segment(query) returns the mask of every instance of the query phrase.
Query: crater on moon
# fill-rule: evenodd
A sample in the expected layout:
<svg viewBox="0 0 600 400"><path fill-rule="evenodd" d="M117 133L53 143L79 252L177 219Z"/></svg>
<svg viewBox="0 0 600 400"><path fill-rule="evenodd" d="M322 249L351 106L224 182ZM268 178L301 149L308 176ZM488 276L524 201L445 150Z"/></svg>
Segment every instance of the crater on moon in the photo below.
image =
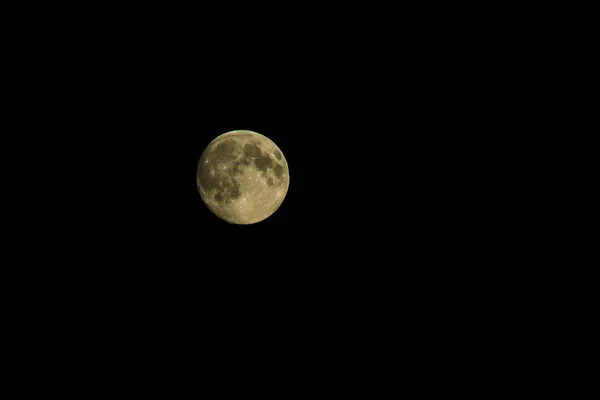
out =
<svg viewBox="0 0 600 400"><path fill-rule="evenodd" d="M215 215L231 223L242 224L252 224L263 220L273 214L283 202L289 186L289 172L287 162L280 149L267 137L251 131L232 131L217 137L209 144L200 157L197 170L197 185L204 202Z"/></svg>

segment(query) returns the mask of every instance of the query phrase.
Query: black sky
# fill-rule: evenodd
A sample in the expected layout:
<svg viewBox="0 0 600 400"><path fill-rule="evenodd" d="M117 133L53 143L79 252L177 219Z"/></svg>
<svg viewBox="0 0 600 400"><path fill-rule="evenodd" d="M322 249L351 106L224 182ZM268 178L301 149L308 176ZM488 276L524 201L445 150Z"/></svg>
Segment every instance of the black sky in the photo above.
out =
<svg viewBox="0 0 600 400"><path fill-rule="evenodd" d="M63 350L56 342L85 343L74 352L95 361L79 348L108 355L117 368L126 353L157 371L167 369L199 377L197 364L218 375L218 366L244 359L249 370L264 359L264 348L273 355L267 361L276 367L299 360L329 379L327 359L372 370L373 365L386 366L413 351L416 362L431 363L426 351L450 364L465 354L443 357L498 329L493 308L521 289L515 284L507 295L502 282L526 280L509 271L523 261L509 249L527 247L528 227L516 226L512 209L521 206L526 183L508 182L516 163L503 149L523 149L520 126L510 118L529 109L519 106L511 71L520 71L520 64L507 62L497 47L493 28L486 35L484 17L464 22L429 4L420 13L339 9L294 10L271 18L274 10L257 11L267 22L198 10L144 8L83 12L65 22L41 15L38 29L19 33L29 42L14 59L25 78L13 80L20 86L13 103L26 105L19 131L31 153L11 168L34 167L26 182L34 191L27 214L41 215L32 225L23 223L27 247L19 254L17 272L25 277L17 302L33 304L24 316L37 325L31 332L48 334L48 348ZM202 151L216 137L231 130L251 130L271 138L283 152L289 164L290 187L282 206L271 217L253 226L232 225L215 217L201 201L194 174ZM394 359L363 362L355 360L384 357L396 350ZM497 341L485 345L499 349Z"/></svg>
<svg viewBox="0 0 600 400"><path fill-rule="evenodd" d="M349 304L389 296L427 293L429 297L454 296L452 287L461 287L476 264L501 257L496 238L491 236L509 208L496 204L499 198L509 205L517 201L517 194L504 191L496 171L510 167L510 160L494 163L500 147L519 144L508 133L504 116L512 111L513 102L503 97L511 81L494 69L493 39L457 25L432 22L430 12L420 20L405 17L402 24L345 19L336 14L314 18L308 26L290 18L278 24L237 24L217 30L208 17L146 18L136 12L94 21L91 16L50 29L53 34L33 36L32 61L23 63L29 89L22 89L23 96L42 110L27 117L44 126L35 148L60 148L60 157L54 156L40 171L49 179L43 203L56 223L48 224L49 236L63 237L50 227L62 226L69 236L61 241L73 265L95 265L85 270L87 285L103 286L117 284L154 302L167 301L187 309L213 295L221 302L267 296L271 306L322 302L327 298L343 299ZM202 202L195 184L196 165L203 150L216 136L232 130L252 130L273 139L287 157L290 173L289 191L280 209L265 221L251 226L234 226L216 218ZM72 276L75 267L64 267L65 276Z"/></svg>
<svg viewBox="0 0 600 400"><path fill-rule="evenodd" d="M494 152L484 132L496 130L499 123L482 95L488 82L482 68L472 69L473 62L482 62L476 42L470 48L458 39L414 25L403 25L399 31L387 24L347 30L347 36L323 23L310 36L289 26L282 41L273 30L257 28L247 35L233 28L217 38L210 29L187 20L159 25L140 19L134 24L125 18L109 30L94 30L76 37L66 32L69 39L40 45L48 69L40 82L47 97L41 100L53 105L45 122L64 130L65 146L84 168L69 171L70 161L65 167L73 177L67 184L77 188L77 197L67 205L85 204L77 219L83 229L101 232L109 249L113 246L146 262L201 264L209 258L240 271L255 263L270 271L300 262L336 277L338 269L386 270L400 263L433 262L469 243L484 222L472 217L490 195L487 189L478 189L486 180L479 165ZM195 182L196 163L207 144L221 133L244 129L256 131L272 139L283 150L290 167L290 189L283 204L273 216L254 226L233 226L213 216L200 199Z"/></svg>

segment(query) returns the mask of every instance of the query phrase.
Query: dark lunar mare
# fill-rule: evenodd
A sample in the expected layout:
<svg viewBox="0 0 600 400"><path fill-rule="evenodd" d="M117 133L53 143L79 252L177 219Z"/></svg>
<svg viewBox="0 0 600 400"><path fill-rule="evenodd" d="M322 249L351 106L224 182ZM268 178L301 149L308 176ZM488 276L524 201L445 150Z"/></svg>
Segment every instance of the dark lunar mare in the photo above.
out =
<svg viewBox="0 0 600 400"><path fill-rule="evenodd" d="M272 168L276 165L275 161L270 158L268 154L263 152L257 145L251 144L246 144L244 147L244 154L245 158L253 160L257 169L264 173L270 168Z"/></svg>
<svg viewBox="0 0 600 400"><path fill-rule="evenodd" d="M255 159L255 164L258 170L262 171L263 173L267 171L267 169L272 168L275 164L275 162L266 154L262 153L259 157Z"/></svg>
<svg viewBox="0 0 600 400"><path fill-rule="evenodd" d="M246 144L244 147L244 157L249 158L255 158L260 156L261 155L261 151L259 147L255 145L251 144Z"/></svg>
<svg viewBox="0 0 600 400"><path fill-rule="evenodd" d="M214 190L216 192L213 196L214 200L228 204L233 200L237 199L242 196L239 183L231 178L230 176L222 174L221 176L211 177L208 171L198 174L199 182L203 189L210 193Z"/></svg>
<svg viewBox="0 0 600 400"><path fill-rule="evenodd" d="M275 164L274 168L273 166L275 176L279 178L282 178L284 170L283 166L279 165L280 164Z"/></svg>
<svg viewBox="0 0 600 400"><path fill-rule="evenodd" d="M246 166L250 164L250 161L244 158L242 158L242 159L238 161L234 161L233 166L233 167L230 172L230 176L234 176L242 173L242 166Z"/></svg>
<svg viewBox="0 0 600 400"><path fill-rule="evenodd" d="M241 194L239 183L230 177L218 171L213 178L210 173L211 167L218 170L218 166L224 163L228 164L232 162L236 159L236 154L241 150L241 146L233 140L224 140L216 145L211 151L205 151L201 157L197 172L200 185L207 191L211 191L216 189L216 193L213 197L216 201L221 202L229 203L233 200L239 198Z"/></svg>
<svg viewBox="0 0 600 400"><path fill-rule="evenodd" d="M233 161L236 157L240 150L240 145L233 140L229 139L221 142L217 144L215 148L208 154L209 160L209 164L214 165Z"/></svg>

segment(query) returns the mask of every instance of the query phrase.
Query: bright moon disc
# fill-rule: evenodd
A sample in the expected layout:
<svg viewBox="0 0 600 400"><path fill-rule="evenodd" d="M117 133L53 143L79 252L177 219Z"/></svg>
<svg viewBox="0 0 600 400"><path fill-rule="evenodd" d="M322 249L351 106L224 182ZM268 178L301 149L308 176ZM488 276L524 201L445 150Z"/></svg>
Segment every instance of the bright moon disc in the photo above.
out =
<svg viewBox="0 0 600 400"><path fill-rule="evenodd" d="M271 216L281 205L287 193L289 185L289 171L287 162L280 149L269 138L251 131L241 130L228 132L217 137L209 144L200 157L197 170L197 185L202 199L209 209L218 217L233 224L251 224L259 222Z"/></svg>

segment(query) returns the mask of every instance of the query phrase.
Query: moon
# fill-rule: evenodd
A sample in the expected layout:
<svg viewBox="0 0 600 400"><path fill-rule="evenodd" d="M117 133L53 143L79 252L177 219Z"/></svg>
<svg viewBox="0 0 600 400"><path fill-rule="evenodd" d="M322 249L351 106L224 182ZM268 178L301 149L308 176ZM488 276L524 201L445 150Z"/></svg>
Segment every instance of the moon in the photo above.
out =
<svg viewBox="0 0 600 400"><path fill-rule="evenodd" d="M215 138L202 153L198 164L196 177L198 190L204 203L216 216L232 224L252 224L262 221L270 216L280 207L287 193L289 185L289 170L287 161L279 147L267 137L253 131L239 130L225 133Z"/></svg>

